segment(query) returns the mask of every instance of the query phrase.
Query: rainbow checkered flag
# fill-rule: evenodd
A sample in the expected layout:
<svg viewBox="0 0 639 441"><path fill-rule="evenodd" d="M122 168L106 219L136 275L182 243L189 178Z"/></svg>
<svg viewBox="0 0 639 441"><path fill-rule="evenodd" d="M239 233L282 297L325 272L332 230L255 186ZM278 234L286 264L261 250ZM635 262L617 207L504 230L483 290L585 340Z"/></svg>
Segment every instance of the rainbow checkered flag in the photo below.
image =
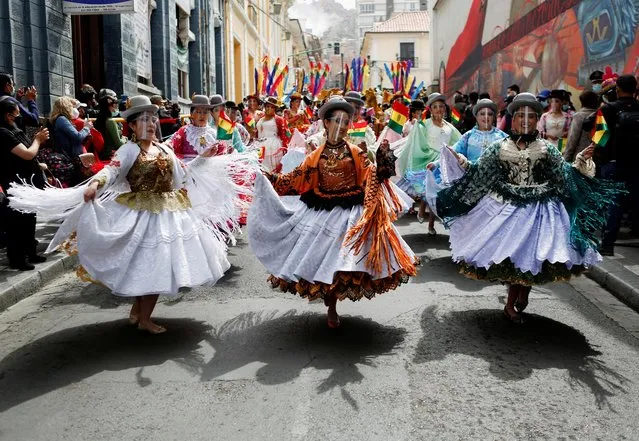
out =
<svg viewBox="0 0 639 441"><path fill-rule="evenodd" d="M221 111L219 120L218 124L217 139L220 140L228 140L232 139L234 127L235 123L230 120L226 115L224 111Z"/></svg>
<svg viewBox="0 0 639 441"><path fill-rule="evenodd" d="M389 128L398 134L402 134L403 127L408 119L409 115L409 108L402 101L398 99L393 103L391 116L388 125Z"/></svg>
<svg viewBox="0 0 639 441"><path fill-rule="evenodd" d="M607 123L605 119L601 110L598 110L596 114L594 127L591 132L591 139L597 146L604 147L607 143L610 137L610 134Z"/></svg>

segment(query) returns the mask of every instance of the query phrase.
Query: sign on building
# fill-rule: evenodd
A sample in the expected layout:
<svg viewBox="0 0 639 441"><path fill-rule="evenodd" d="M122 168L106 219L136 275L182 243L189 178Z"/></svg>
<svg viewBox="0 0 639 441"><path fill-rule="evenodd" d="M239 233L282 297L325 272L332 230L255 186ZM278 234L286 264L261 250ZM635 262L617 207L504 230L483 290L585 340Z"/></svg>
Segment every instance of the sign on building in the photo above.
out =
<svg viewBox="0 0 639 441"><path fill-rule="evenodd" d="M108 14L115 14L135 12L135 0L63 0L63 13L70 15Z"/></svg>

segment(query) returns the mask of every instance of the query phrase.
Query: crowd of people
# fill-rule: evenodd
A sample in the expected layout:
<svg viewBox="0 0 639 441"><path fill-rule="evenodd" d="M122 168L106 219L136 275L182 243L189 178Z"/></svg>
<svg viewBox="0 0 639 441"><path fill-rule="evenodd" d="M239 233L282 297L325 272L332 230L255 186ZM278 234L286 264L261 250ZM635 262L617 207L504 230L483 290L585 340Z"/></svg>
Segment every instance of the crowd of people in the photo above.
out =
<svg viewBox="0 0 639 441"><path fill-rule="evenodd" d="M526 93L514 84L497 103L487 93L456 93L451 100L439 93L407 95L403 92L324 90L315 95L307 94L302 84L286 96L263 96L256 91L237 104L218 96L192 95L188 118L180 118L179 108L158 96L118 97L115 91L83 85L78 98L58 97L46 124L31 132L26 128L40 125L34 86L15 91L11 76L0 73L0 144L2 151L0 182L5 195L7 250L11 267L27 271L46 258L35 253L35 218L63 221L49 248L77 249L83 279L101 282L116 294L135 298L128 320L151 333L166 331L150 319L159 295L176 295L181 287L215 284L230 266L225 255L240 227L246 223L250 247L270 273L270 285L311 300L324 299L329 327L339 327L338 300L370 298L398 287L416 274L419 260L392 224L401 214L414 213L419 224L428 219L427 235L436 235L437 218L449 229L452 257L466 276L508 284L508 297L503 316L521 324L532 285L570 279L611 254L625 212L629 212L634 234L639 232L639 183L630 169L639 132L639 107L636 78L595 71L576 111L569 92L561 89ZM605 146L593 144L591 132L600 125L599 114L606 118L609 140ZM141 277L148 262L154 262L156 278Z"/></svg>

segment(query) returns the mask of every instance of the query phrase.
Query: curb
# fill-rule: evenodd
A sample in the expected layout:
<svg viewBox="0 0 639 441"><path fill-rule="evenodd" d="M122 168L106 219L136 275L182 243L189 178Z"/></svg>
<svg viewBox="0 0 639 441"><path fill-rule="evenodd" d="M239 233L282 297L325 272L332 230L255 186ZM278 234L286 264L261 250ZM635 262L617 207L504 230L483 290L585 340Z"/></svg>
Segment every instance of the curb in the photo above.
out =
<svg viewBox="0 0 639 441"><path fill-rule="evenodd" d="M601 264L591 267L586 275L603 287L625 304L639 313L639 289L635 288L639 285L639 276L617 263L606 258Z"/></svg>
<svg viewBox="0 0 639 441"><path fill-rule="evenodd" d="M40 288L53 280L65 272L72 269L77 265L78 261L77 255L62 255L58 258L53 260L57 255L49 256L49 261L36 267L36 270L22 273L15 273L17 280L13 283L3 283L0 287L0 312L3 311L35 293ZM21 277L23 273L25 277Z"/></svg>

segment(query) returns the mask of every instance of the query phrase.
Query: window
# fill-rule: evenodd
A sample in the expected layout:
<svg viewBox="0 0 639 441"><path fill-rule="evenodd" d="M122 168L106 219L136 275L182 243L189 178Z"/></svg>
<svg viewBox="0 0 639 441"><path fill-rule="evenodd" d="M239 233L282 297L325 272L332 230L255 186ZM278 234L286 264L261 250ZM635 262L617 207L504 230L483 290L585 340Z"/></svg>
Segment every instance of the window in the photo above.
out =
<svg viewBox="0 0 639 441"><path fill-rule="evenodd" d="M415 60L415 52L414 47L415 43L413 42L404 42L400 43L400 60L402 61L406 61L411 60L414 64Z"/></svg>
<svg viewBox="0 0 639 441"><path fill-rule="evenodd" d="M257 12L256 8L252 5L249 5L248 8L248 15L250 20L253 24L253 25L257 27Z"/></svg>
<svg viewBox="0 0 639 441"><path fill-rule="evenodd" d="M188 80L188 72L179 69L177 70L178 76L178 96L183 98L188 99L189 95Z"/></svg>
<svg viewBox="0 0 639 441"><path fill-rule="evenodd" d="M368 4L360 4L360 13L364 14L373 13L374 13L375 9L375 5L371 3L366 3Z"/></svg>
<svg viewBox="0 0 639 441"><path fill-rule="evenodd" d="M410 11L414 11L416 9L415 6L416 6L415 3L410 3Z"/></svg>

